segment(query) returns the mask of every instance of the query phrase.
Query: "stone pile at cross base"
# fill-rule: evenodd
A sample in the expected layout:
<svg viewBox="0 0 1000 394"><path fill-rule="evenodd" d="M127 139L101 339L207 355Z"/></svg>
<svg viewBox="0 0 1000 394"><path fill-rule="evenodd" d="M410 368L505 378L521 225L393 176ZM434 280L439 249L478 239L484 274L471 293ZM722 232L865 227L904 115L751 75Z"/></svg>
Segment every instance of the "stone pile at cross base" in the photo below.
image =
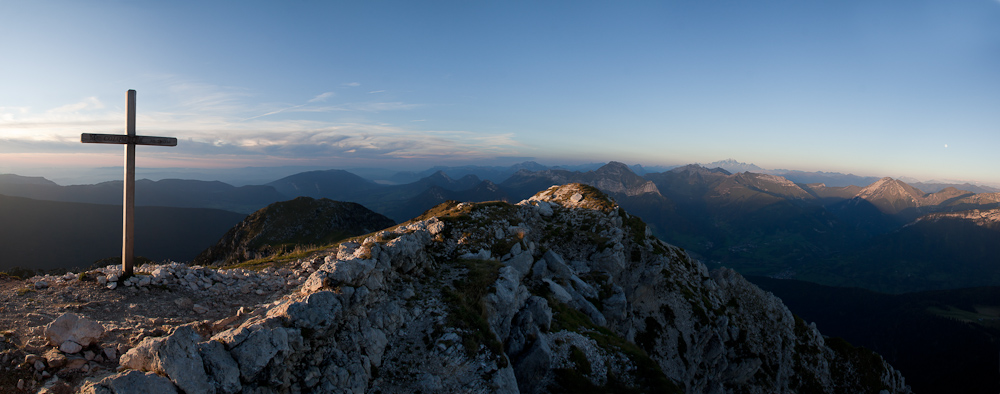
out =
<svg viewBox="0 0 1000 394"><path fill-rule="evenodd" d="M552 187L521 203L447 203L430 210L424 217L340 246L301 264L310 274L284 280L301 282L294 291L219 330L206 332L194 324L178 326L165 336L147 337L120 357L121 372L90 380L78 389L86 393L309 393L419 392L530 393L596 391L724 393L823 392L909 393L902 376L875 353L826 340L815 327L793 316L780 301L726 268L710 272L680 249L654 238L643 222L627 213L594 188L577 184ZM186 278L183 284L209 291L226 280Z"/></svg>

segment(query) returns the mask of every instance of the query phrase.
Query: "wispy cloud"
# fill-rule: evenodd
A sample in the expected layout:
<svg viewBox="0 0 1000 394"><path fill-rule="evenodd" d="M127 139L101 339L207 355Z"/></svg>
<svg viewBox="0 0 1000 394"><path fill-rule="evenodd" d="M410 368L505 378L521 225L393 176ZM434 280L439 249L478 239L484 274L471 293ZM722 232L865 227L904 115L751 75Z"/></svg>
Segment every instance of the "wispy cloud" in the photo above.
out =
<svg viewBox="0 0 1000 394"><path fill-rule="evenodd" d="M243 122L253 120L264 117L277 114L288 111L293 111L299 108L306 106L308 104L303 104L299 105L295 105L271 111L258 115L243 119Z"/></svg>
<svg viewBox="0 0 1000 394"><path fill-rule="evenodd" d="M370 94L383 93L387 91L385 90L377 90L368 92Z"/></svg>
<svg viewBox="0 0 1000 394"><path fill-rule="evenodd" d="M195 160L201 164L214 159L221 161L252 160L275 163L419 159L471 159L518 155L523 145L516 141L513 134L478 133L470 131L422 130L388 124L377 118L382 113L419 109L420 105L400 102L322 103L337 96L331 92L319 94L301 104L263 105L249 103L251 95L242 90L196 84L179 84L171 87L169 100L160 109L138 113L139 134L171 136L179 139L177 148L152 150L143 154L180 161ZM125 114L123 108L106 106L97 97L89 97L79 101L40 111L25 107L0 107L0 144L20 147L19 151L34 150L40 154L83 151L79 144L79 133L118 133L123 129ZM121 155L117 149L111 155Z"/></svg>
<svg viewBox="0 0 1000 394"><path fill-rule="evenodd" d="M65 105L48 110L47 112L52 114L65 113L76 113L84 110L101 109L105 107L103 103L95 97L88 97L78 102Z"/></svg>
<svg viewBox="0 0 1000 394"><path fill-rule="evenodd" d="M318 112L347 111L372 112L380 112L393 111L410 110L420 108L419 104L406 103L400 102L361 102L357 103L347 103L339 105L322 107L317 107L303 111Z"/></svg>
<svg viewBox="0 0 1000 394"><path fill-rule="evenodd" d="M326 92L316 96L308 101L309 103L326 101L326 99L334 95L336 93L332 92Z"/></svg>
<svg viewBox="0 0 1000 394"><path fill-rule="evenodd" d="M346 86L351 87L357 87L362 85L358 82L351 82L349 83L345 83L342 85Z"/></svg>

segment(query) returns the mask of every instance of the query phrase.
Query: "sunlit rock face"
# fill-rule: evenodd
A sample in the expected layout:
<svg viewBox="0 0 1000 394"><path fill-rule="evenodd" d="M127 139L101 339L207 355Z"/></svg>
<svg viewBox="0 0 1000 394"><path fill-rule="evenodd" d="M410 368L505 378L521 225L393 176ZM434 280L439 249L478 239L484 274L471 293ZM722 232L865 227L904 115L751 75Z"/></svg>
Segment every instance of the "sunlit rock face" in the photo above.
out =
<svg viewBox="0 0 1000 394"><path fill-rule="evenodd" d="M143 379L162 386L166 380L184 392L231 393L289 392L294 393L435 392L532 393L593 391L685 393L866 392L908 393L903 377L876 354L822 336L815 327L794 316L780 301L726 268L711 272L678 248L654 238L645 224L591 186L571 184L551 187L520 203L444 203L414 220L341 245L300 263L316 268L294 292L243 317L238 326L202 335L188 326L177 327L169 336L147 339L122 357L123 366L149 374L125 371L86 386L84 392L106 393Z"/></svg>

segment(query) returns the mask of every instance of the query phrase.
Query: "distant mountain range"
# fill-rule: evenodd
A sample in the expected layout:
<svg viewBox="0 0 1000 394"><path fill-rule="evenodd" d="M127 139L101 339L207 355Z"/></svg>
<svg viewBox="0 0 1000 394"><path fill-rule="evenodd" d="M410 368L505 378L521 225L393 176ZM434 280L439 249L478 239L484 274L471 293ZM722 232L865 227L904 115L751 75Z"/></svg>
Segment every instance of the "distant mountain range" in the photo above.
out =
<svg viewBox="0 0 1000 394"><path fill-rule="evenodd" d="M863 178L840 174L790 172L788 176L735 170L759 167L730 159L711 164L715 167L688 165L653 173L643 166L612 162L585 171L550 167L531 162L508 167L469 166L437 169L397 178L427 175L405 184L382 184L344 170L312 170L291 175L260 185L233 186L222 182L168 179L137 181L137 205L146 207L207 208L249 214L270 204L300 197L358 203L397 222L405 221L442 202L503 200L516 202L552 185L578 182L597 187L615 198L623 207L646 220L655 235L689 250L711 265L725 265L749 274L798 278L833 285L856 285L891 292L995 284L1000 283L991 264L999 263L1000 247L991 242L974 247L952 236L953 242L936 242L934 237L947 237L947 231L959 231L968 239L991 239L999 229L982 225L982 215L960 214L974 210L986 211L1000 207L1000 193L979 193L950 186L929 193L893 178L876 179L863 186L842 183ZM121 181L87 185L61 186L43 178L0 175L0 194L40 200L113 205L121 205ZM939 250L950 250L957 261L941 261ZM900 249L921 250L925 254L892 252ZM835 181L803 183L794 179ZM181 259L187 252L166 257ZM951 216L926 216L947 213Z"/></svg>
<svg viewBox="0 0 1000 394"><path fill-rule="evenodd" d="M710 163L703 166L709 168L722 168L732 173L745 172L756 172L758 173L766 171L763 168L751 163L750 164L739 162L731 158L729 159L723 160Z"/></svg>
<svg viewBox="0 0 1000 394"><path fill-rule="evenodd" d="M247 214L276 201L288 198L270 186L248 186L236 187L222 182L170 179L155 181L143 179L136 181L136 206L160 206L219 209ZM61 186L43 178L25 177L4 173L0 178L0 195L23 197L41 200L84 203L121 205L123 181L112 181L91 185L79 185Z"/></svg>

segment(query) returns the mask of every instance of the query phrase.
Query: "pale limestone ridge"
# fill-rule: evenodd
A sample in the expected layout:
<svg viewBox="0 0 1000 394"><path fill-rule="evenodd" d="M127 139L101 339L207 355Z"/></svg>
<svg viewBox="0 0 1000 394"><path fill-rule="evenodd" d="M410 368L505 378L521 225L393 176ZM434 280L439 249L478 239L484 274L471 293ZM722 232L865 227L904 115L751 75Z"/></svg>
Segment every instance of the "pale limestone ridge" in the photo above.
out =
<svg viewBox="0 0 1000 394"><path fill-rule="evenodd" d="M938 221L944 219L952 219L965 220L973 223L978 226L987 227L995 227L1000 225L1000 208L995 209L985 210L977 209L959 212L939 213L929 214L918 218L916 222L925 221Z"/></svg>
<svg viewBox="0 0 1000 394"><path fill-rule="evenodd" d="M177 327L169 336L146 339L122 357L121 364L129 370L86 385L83 393L139 393L144 384L156 384L187 393L339 393L390 392L547 393L582 388L684 393L863 392L910 393L901 375L877 356L858 349L830 345L814 326L797 319L779 300L726 268L711 272L680 249L652 237L648 227L591 186L572 184L550 188L521 203L442 204L427 215L432 217L387 229L299 263L313 271L297 290L250 314L237 326L205 336L190 326ZM861 358L876 361L865 366L854 361Z"/></svg>
<svg viewBox="0 0 1000 394"><path fill-rule="evenodd" d="M738 183L746 185L760 191L770 194L784 196L785 198L802 199L812 199L814 197L795 183L781 176L768 174L745 172L732 175Z"/></svg>
<svg viewBox="0 0 1000 394"><path fill-rule="evenodd" d="M964 205L983 206L987 207L991 205L996 206L1000 206L1000 193L980 193L960 198L950 205L955 205L959 206Z"/></svg>

